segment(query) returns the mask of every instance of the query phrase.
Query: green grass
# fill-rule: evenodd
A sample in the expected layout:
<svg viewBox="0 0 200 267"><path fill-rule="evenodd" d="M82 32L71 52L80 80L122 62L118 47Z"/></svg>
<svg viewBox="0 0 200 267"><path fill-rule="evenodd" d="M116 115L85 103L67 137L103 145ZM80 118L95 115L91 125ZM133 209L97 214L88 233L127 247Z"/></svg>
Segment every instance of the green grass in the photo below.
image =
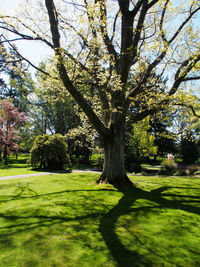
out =
<svg viewBox="0 0 200 267"><path fill-rule="evenodd" d="M32 169L27 163L28 155L22 154L18 156L18 159L16 159L15 155L10 156L9 161L9 163L6 167L4 164L2 159L2 162L0 164L0 177L5 176L10 176L15 175L26 174L37 173L38 171Z"/></svg>
<svg viewBox="0 0 200 267"><path fill-rule="evenodd" d="M33 171L31 167L20 167L22 166L18 167L16 166L10 167L11 166L7 167L0 167L0 177L7 176L19 175L23 174L27 174L38 173L38 171L34 170ZM40 170L39 172L41 172Z"/></svg>
<svg viewBox="0 0 200 267"><path fill-rule="evenodd" d="M199 251L200 251L199 220L200 199L199 195L200 183L200 178L176 177L145 177L141 176L131 177L138 184L138 188L123 193L118 191L109 185L95 185L98 174L86 173L73 173L71 174L60 174L4 181L0 181L0 266L10 267L55 266L66 267L87 266L149 266L200 266Z"/></svg>

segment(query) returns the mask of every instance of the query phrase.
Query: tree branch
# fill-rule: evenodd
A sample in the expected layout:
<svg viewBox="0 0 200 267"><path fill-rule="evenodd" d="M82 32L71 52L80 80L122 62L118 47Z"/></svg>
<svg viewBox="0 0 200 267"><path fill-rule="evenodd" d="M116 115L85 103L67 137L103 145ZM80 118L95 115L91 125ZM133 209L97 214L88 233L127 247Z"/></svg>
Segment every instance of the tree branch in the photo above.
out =
<svg viewBox="0 0 200 267"><path fill-rule="evenodd" d="M169 44L173 42L180 33L184 27L190 20L200 9L200 7L199 7L192 12L190 14L184 21L177 30L172 38L168 41L169 43Z"/></svg>
<svg viewBox="0 0 200 267"><path fill-rule="evenodd" d="M87 0L84 0L84 1L86 8L87 15L88 19L92 32L93 37L96 38L97 36L97 31L95 27L94 26L94 19L93 15L89 12L88 4Z"/></svg>
<svg viewBox="0 0 200 267"><path fill-rule="evenodd" d="M146 73L141 83L142 84L144 84L152 71L165 57L169 48L169 44L176 38L185 25L198 10L200 10L200 7L199 7L191 13L188 17L181 25L172 38L168 41L166 39L164 35L163 36L165 44L165 48L157 58L151 63L147 69ZM190 66L188 65L188 68L185 75L176 79L176 77L175 76L176 81L175 81L174 85L170 91L170 95L174 94L175 92L178 88L181 82L183 82L184 79L188 73L194 66L199 60L198 58L194 63L194 59L193 62ZM162 25L168 2L168 0L166 0L166 1L162 14L160 25L162 28ZM133 91L129 94L128 98L137 95L138 91L139 91L139 87L135 88L137 89L131 90ZM178 71L177 70L176 76L178 76L182 68L187 65L189 62L190 61L185 61L181 66ZM153 1L151 2L155 4L156 1Z"/></svg>
<svg viewBox="0 0 200 267"><path fill-rule="evenodd" d="M94 127L97 130L101 137L105 138L110 136L110 130L104 126L104 125L100 120L96 114L94 112L91 106L87 102L80 92L78 91L69 78L68 74L63 61L62 50L60 47L60 36L58 28L58 23L56 9L53 0L45 0L46 7L48 12L52 36L54 47L55 53L58 59L58 62L57 67L61 78L63 82L63 83L68 91L74 98L87 116Z"/></svg>
<svg viewBox="0 0 200 267"><path fill-rule="evenodd" d="M200 62L200 54L193 57L191 57L184 61L181 65L177 71L175 75L175 79L174 83L169 92L170 97L171 95L175 94L175 93L182 82L184 82L187 77L186 77L188 74L197 63L199 60Z"/></svg>
<svg viewBox="0 0 200 267"><path fill-rule="evenodd" d="M119 59L117 54L115 50L113 44L112 46L112 42L109 38L107 30L107 18L106 9L105 0L98 0L98 1L100 5L100 10L101 14L100 18L101 20L100 24L100 28L103 40L105 45L106 45L108 52L110 55L112 59L111 58L112 62L114 59L114 64L117 71L119 64Z"/></svg>
<svg viewBox="0 0 200 267"><path fill-rule="evenodd" d="M133 52L132 59L134 62L135 57L137 54L138 43L139 43L141 36L141 32L144 25L145 18L148 10L148 4L147 6L148 1L145 1L142 7L142 9L140 13L137 25L135 31L135 35L133 41Z"/></svg>
<svg viewBox="0 0 200 267"><path fill-rule="evenodd" d="M136 16L144 1L145 0L139 0L136 4L133 10L131 11L130 12L131 15L134 19L135 17Z"/></svg>
<svg viewBox="0 0 200 267"><path fill-rule="evenodd" d="M195 117L200 118L200 115L197 114L193 106L192 105L188 105L183 103L176 103L177 106L183 106L188 108L191 109L192 112Z"/></svg>
<svg viewBox="0 0 200 267"><path fill-rule="evenodd" d="M57 79L57 77L52 77L51 75L40 68L39 68L36 66L30 61L26 58L21 55L15 47L15 46L12 45L8 39L7 41L8 43L20 58L25 61L31 66L38 71L39 71L48 76L52 78Z"/></svg>
<svg viewBox="0 0 200 267"><path fill-rule="evenodd" d="M168 4L169 4L169 0L166 0L162 13L160 23L160 29L161 35L163 42L165 45L165 46L169 45L169 43L166 38L163 30L163 25L164 19Z"/></svg>
<svg viewBox="0 0 200 267"><path fill-rule="evenodd" d="M112 42L115 36L116 29L116 25L118 17L120 13L120 10L119 10L116 15L114 20L113 27L113 31L111 39L111 43Z"/></svg>
<svg viewBox="0 0 200 267"><path fill-rule="evenodd" d="M196 80L200 80L200 76L196 76L192 77L186 77L182 80L185 81L189 81Z"/></svg>
<svg viewBox="0 0 200 267"><path fill-rule="evenodd" d="M19 19L17 17L7 16L1 16L0 18L5 19L7 18L16 20L18 22L25 28L31 32L36 36L34 37L30 35L27 35L20 32L12 25L4 21L5 22L1 22L2 25L0 27L1 29L5 29L5 30L10 32L21 37L22 39L27 40L32 40L36 41L38 40L43 42L49 46L51 48L53 48L53 46L49 41L42 37L38 34L32 29L26 25Z"/></svg>

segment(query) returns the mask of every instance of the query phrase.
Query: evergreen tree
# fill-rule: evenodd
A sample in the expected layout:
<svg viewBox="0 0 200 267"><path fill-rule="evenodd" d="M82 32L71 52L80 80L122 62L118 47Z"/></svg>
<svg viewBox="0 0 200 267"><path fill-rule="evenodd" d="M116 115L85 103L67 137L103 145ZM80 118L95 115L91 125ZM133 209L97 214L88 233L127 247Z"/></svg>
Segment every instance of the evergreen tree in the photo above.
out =
<svg viewBox="0 0 200 267"><path fill-rule="evenodd" d="M7 98L11 99L14 105L19 108L19 111L27 112L29 108L28 107L29 102L28 97L34 90L34 83L29 72L28 72L27 67L23 62L19 55L15 46L10 47L12 48L6 49L0 42L0 68L0 73L1 77L0 82L1 89L0 94L1 99Z"/></svg>

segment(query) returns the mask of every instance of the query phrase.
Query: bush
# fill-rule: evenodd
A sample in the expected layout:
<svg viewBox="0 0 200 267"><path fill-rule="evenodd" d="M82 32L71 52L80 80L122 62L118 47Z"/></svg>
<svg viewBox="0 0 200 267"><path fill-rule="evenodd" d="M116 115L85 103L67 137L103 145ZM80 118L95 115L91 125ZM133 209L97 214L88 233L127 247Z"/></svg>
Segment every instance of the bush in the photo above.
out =
<svg viewBox="0 0 200 267"><path fill-rule="evenodd" d="M37 137L36 138L34 142L33 146L30 152L31 152L30 162L32 166L36 168L38 167L41 169L45 169L60 170L64 169L64 165L71 167L70 157L69 156L68 151L68 147L63 136L59 134L55 134L51 136L47 135L41 135Z"/></svg>
<svg viewBox="0 0 200 267"><path fill-rule="evenodd" d="M174 175L177 176L186 176L187 175L186 170L187 169L179 168L178 169L175 173Z"/></svg>
<svg viewBox="0 0 200 267"><path fill-rule="evenodd" d="M177 166L177 164L175 163L173 158L167 158L169 159L164 159L162 163L162 167L160 172L159 173L159 174L168 175L172 175L176 172Z"/></svg>
<svg viewBox="0 0 200 267"><path fill-rule="evenodd" d="M97 168L101 170L103 169L104 161L104 157L101 157L101 156L97 159L96 166Z"/></svg>
<svg viewBox="0 0 200 267"><path fill-rule="evenodd" d="M198 169L197 165L196 165L192 164L194 165L189 165L186 171L186 174L189 175L194 175L195 173Z"/></svg>

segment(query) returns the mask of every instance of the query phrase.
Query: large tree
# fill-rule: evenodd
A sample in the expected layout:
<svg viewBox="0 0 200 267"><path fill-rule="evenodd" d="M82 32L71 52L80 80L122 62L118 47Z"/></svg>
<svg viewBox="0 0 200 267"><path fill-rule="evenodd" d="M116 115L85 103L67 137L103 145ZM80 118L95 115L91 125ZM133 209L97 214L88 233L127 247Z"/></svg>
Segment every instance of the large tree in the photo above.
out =
<svg viewBox="0 0 200 267"><path fill-rule="evenodd" d="M126 117L130 112L134 123L150 115L154 114L168 105L181 86L187 81L200 79L199 70L200 51L199 46L199 32L194 19L199 15L200 7L199 1L151 0L87 0L59 1L45 0L43 1L27 1L29 9L25 9L23 22L20 17L11 18L6 16L1 16L1 28L18 36L18 39L35 40L42 41L55 51L55 62L59 76L68 92L72 95L89 119L93 126L99 134L103 142L105 158L103 170L99 181L111 183L118 187L131 184L126 174L124 160L124 138ZM170 70L170 81L167 88L157 86L159 79L165 79L169 74ZM88 84L87 91L80 90L80 83ZM37 13L34 7L35 2L39 2ZM34 24L31 18L36 13L39 18L34 17ZM67 68L70 61L73 68ZM14 38L10 36L9 42ZM14 21L18 24L16 28ZM151 76L156 73L155 78Z"/></svg>

